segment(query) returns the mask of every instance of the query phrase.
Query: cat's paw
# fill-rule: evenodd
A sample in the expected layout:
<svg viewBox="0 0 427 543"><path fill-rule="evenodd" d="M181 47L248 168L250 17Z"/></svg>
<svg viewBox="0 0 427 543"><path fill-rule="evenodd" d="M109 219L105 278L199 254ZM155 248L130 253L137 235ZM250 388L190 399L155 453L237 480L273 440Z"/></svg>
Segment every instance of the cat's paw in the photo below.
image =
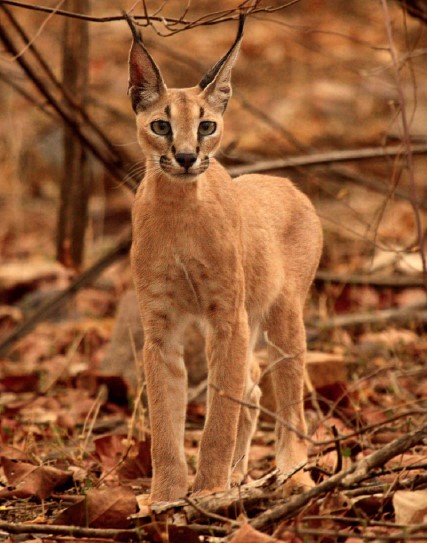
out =
<svg viewBox="0 0 427 543"><path fill-rule="evenodd" d="M236 473L231 474L230 485L231 487L235 487L248 483L253 480L248 474Z"/></svg>
<svg viewBox="0 0 427 543"><path fill-rule="evenodd" d="M230 483L230 487L235 487L239 486L244 482L245 478L245 476L241 473L236 473L238 472L231 474Z"/></svg>
<svg viewBox="0 0 427 543"><path fill-rule="evenodd" d="M205 489L194 491L191 492L190 497L193 498L197 498L206 496L220 492L225 490L224 486L223 488L218 486L211 489Z"/></svg>
<svg viewBox="0 0 427 543"><path fill-rule="evenodd" d="M301 471L295 474L276 490L276 494L282 497L288 497L296 494L300 494L309 490L315 486L314 482L311 478L308 472Z"/></svg>

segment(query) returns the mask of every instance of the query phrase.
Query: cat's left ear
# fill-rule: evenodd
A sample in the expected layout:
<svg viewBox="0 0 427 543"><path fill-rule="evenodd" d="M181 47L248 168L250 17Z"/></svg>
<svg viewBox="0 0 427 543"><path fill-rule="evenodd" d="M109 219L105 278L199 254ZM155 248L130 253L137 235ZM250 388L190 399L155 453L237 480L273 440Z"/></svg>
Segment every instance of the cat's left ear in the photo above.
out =
<svg viewBox="0 0 427 543"><path fill-rule="evenodd" d="M243 36L243 31L245 19L245 15L240 13L239 20L239 25L236 38L229 51L208 71L200 82L199 86L205 99L209 102L211 106L218 109L222 114L225 110L232 94L231 79L231 74L232 68L237 58Z"/></svg>
<svg viewBox="0 0 427 543"><path fill-rule="evenodd" d="M135 113L142 109L146 109L159 100L166 92L166 87L158 67L144 45L141 35L136 29L130 17L126 13L124 15L131 29L133 37L133 42L129 54L129 85L128 90Z"/></svg>

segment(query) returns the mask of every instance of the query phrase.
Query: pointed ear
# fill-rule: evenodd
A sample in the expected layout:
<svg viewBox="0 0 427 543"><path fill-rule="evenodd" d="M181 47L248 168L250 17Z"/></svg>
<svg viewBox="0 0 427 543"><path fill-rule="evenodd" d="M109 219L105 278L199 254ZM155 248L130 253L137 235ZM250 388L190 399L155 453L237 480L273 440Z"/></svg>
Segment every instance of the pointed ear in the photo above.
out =
<svg viewBox="0 0 427 543"><path fill-rule="evenodd" d="M239 52L240 46L243 36L243 31L245 19L245 15L240 13L239 20L239 25L236 38L230 49L223 58L216 63L205 75L199 84L205 98L214 108L218 109L223 113L225 110L232 93L231 82L231 71Z"/></svg>
<svg viewBox="0 0 427 543"><path fill-rule="evenodd" d="M157 101L166 91L166 87L158 67L144 46L141 35L136 29L130 17L126 13L124 15L131 29L133 37L133 42L129 54L129 82L128 93L131 98L132 106L135 112L141 109L145 109Z"/></svg>

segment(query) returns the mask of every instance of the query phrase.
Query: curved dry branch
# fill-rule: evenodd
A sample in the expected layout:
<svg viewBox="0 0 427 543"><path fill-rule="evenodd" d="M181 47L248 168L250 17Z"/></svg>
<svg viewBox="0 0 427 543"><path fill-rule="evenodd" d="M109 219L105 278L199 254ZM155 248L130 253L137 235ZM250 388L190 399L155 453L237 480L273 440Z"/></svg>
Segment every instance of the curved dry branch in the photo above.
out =
<svg viewBox="0 0 427 543"><path fill-rule="evenodd" d="M188 10L185 8L180 18L163 16L157 11L151 15L144 8L144 15L139 15L133 14L133 19L142 26L152 26L157 34L165 36L170 35L200 26L209 26L237 19L241 11L244 11L247 15L265 13L271 13L280 11L301 1L302 0L291 0L277 6L259 6L261 0L257 0L249 6L246 0L235 7L231 9L210 13L194 20L189 20L186 16ZM28 4L24 2L16 0L0 0L0 4L13 6L14 7L71 18L97 23L104 23L125 20L124 15L100 16L87 15L70 11L34 4ZM154 27L153 23L161 23L167 31L167 34L163 34Z"/></svg>

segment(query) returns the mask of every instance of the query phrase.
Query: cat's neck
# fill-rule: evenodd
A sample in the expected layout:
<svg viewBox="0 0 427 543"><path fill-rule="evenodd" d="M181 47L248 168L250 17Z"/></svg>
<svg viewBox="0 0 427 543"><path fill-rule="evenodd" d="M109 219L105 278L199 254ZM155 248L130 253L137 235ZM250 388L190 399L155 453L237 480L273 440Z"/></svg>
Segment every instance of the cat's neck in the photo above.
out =
<svg viewBox="0 0 427 543"><path fill-rule="evenodd" d="M201 174L191 181L178 179L174 181L164 173L158 170L158 168L147 167L143 181L144 191L144 199L151 203L162 204L179 208L190 206L198 201L199 197L200 187L205 179L205 174Z"/></svg>

